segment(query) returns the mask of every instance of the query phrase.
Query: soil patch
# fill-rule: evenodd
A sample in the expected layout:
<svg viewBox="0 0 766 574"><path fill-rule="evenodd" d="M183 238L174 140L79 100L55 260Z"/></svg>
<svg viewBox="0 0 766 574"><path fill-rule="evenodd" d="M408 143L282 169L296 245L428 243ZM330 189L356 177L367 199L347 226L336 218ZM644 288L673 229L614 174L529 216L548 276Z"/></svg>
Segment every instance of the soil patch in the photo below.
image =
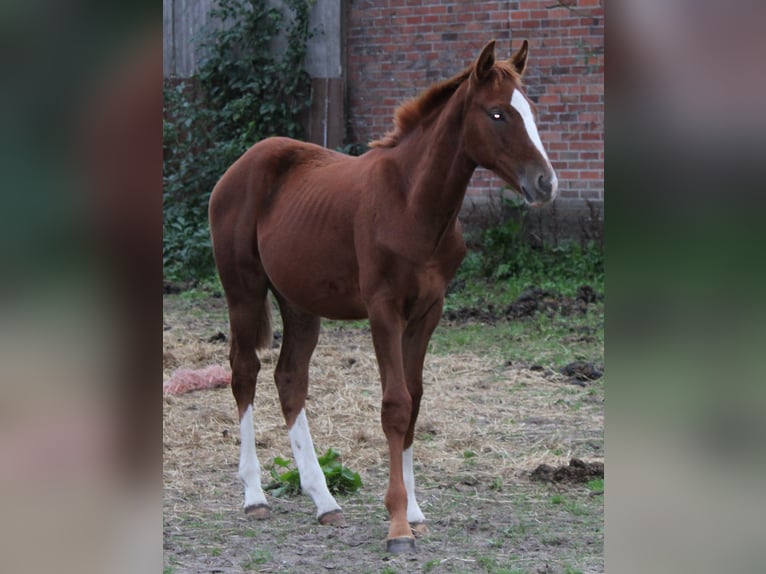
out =
<svg viewBox="0 0 766 574"><path fill-rule="evenodd" d="M561 369L561 373L570 378L570 382L584 386L586 382L598 380L603 376L603 368L596 367L593 362L581 361L575 361L565 366Z"/></svg>
<svg viewBox="0 0 766 574"><path fill-rule="evenodd" d="M603 462L586 462L576 458L572 458L567 465L555 467L545 464L540 464L530 475L530 480L545 482L568 483L583 483L600 478L604 479L604 466Z"/></svg>
<svg viewBox="0 0 766 574"><path fill-rule="evenodd" d="M584 285L579 287L575 297L570 297L537 287L530 288L521 293L518 298L506 307L498 307L492 304L482 307L469 306L446 311L443 316L446 320L455 322L478 321L490 323L501 320L512 320L532 317L539 313L545 313L551 316L558 315L568 316L577 313L583 314L587 312L590 305L603 299L603 295L598 293L590 285Z"/></svg>

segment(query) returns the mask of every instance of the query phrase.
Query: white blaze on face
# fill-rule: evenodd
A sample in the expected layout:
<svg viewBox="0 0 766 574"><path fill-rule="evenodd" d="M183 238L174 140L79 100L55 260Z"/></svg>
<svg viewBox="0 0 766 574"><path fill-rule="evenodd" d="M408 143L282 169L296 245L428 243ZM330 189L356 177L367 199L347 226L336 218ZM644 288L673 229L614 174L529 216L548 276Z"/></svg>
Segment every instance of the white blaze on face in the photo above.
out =
<svg viewBox="0 0 766 574"><path fill-rule="evenodd" d="M544 158L549 161L538 132L532 111L528 101L519 90L514 90L513 95L511 99L510 104L521 116L529 137L535 146Z"/></svg>
<svg viewBox="0 0 766 574"><path fill-rule="evenodd" d="M510 104L521 116L530 139L541 154L545 159L553 175L553 185L554 191L557 187L557 178L550 161L541 141L530 105L525 96L518 90L514 90L513 95L511 99Z"/></svg>
<svg viewBox="0 0 766 574"><path fill-rule="evenodd" d="M302 409L289 431L289 436L293 453L299 473L302 490L310 496L316 505L318 518L327 513L341 509L329 491L326 482L324 474L319 464L314 448L305 413Z"/></svg>

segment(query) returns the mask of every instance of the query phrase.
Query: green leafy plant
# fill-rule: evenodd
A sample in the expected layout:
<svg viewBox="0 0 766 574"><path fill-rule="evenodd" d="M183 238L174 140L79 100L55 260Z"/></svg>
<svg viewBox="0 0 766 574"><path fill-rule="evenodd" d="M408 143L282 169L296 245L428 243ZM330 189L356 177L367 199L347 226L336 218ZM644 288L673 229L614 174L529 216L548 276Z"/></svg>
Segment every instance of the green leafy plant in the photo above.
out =
<svg viewBox="0 0 766 574"><path fill-rule="evenodd" d="M194 280L212 275L214 270L207 220L207 206L213 186L229 166L251 146L265 137L279 135L300 138L304 136L303 117L310 103L311 81L303 66L307 40L311 35L308 22L312 0L284 0L285 13L267 0L218 0L210 13L211 25L197 43L200 63L197 73L188 80L167 80L164 87L163 134L163 262L166 279L183 281Z"/></svg>
<svg viewBox="0 0 766 574"><path fill-rule="evenodd" d="M529 229L529 212L524 204L513 198L501 196L487 222L480 228L467 231L465 238L468 250L455 278L449 285L444 305L445 312L458 312L470 309L482 310L495 316L529 289L541 289L556 295L574 298L580 296L580 290L584 285L593 290L598 300L604 291L604 254L603 243L595 232L578 240L556 240L549 242L540 241ZM600 229L602 224L598 210L592 209L589 226Z"/></svg>
<svg viewBox="0 0 766 574"><path fill-rule="evenodd" d="M577 281L581 284L586 283L603 284L603 249L597 241L563 241L552 244L533 244L526 234L528 211L523 202L515 198L501 195L499 201L499 213L493 223L467 239L470 249L458 272L458 280L481 279L492 281L522 278L531 284L539 284L544 281Z"/></svg>
<svg viewBox="0 0 766 574"><path fill-rule="evenodd" d="M356 492L362 485L361 476L342 464L339 453L330 447L326 453L317 459L324 474L329 491L334 494L345 494ZM285 497L300 494L301 490L299 473L297 469L290 469L291 462L281 457L274 457L271 469L271 474L274 481L265 488L275 497Z"/></svg>

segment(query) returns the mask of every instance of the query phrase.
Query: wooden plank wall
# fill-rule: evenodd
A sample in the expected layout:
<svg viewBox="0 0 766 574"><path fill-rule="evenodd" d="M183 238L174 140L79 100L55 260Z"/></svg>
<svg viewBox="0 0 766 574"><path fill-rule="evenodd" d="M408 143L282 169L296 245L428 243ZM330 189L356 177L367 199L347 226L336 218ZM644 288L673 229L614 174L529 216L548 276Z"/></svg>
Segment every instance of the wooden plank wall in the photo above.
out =
<svg viewBox="0 0 766 574"><path fill-rule="evenodd" d="M306 140L334 149L343 145L346 133L345 109L344 48L344 30L345 0L316 0L312 7L310 26L315 33L309 41L305 67L312 78L312 103L306 122ZM196 72L200 54L196 48L201 31L212 24L207 15L217 0L163 0L163 70L165 79L177 79L188 78ZM272 0L278 4L282 0Z"/></svg>
<svg viewBox="0 0 766 574"><path fill-rule="evenodd" d="M191 76L196 69L198 60L195 48L197 36L208 24L208 14L216 0L163 0L163 68L164 78L177 77L186 78Z"/></svg>
<svg viewBox="0 0 766 574"><path fill-rule="evenodd" d="M312 98L306 137L307 141L332 149L336 149L343 145L345 135L344 106L344 83L342 78L312 78Z"/></svg>

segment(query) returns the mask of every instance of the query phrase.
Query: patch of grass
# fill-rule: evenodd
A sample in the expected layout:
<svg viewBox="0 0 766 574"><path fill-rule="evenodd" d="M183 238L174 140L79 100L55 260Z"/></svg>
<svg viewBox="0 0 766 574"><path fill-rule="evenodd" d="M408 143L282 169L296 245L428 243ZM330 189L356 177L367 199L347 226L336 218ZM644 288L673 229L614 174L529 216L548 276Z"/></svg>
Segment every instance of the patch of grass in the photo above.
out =
<svg viewBox="0 0 766 574"><path fill-rule="evenodd" d="M498 537L500 538L493 538L489 539L488 543L491 548L502 548L506 541L502 538Z"/></svg>
<svg viewBox="0 0 766 574"><path fill-rule="evenodd" d="M527 535L528 529L525 523L521 522L517 524L506 528L502 532L505 537L511 539L516 538L520 538Z"/></svg>
<svg viewBox="0 0 766 574"><path fill-rule="evenodd" d="M526 571L499 565L495 558L488 556L480 556L477 560L477 564L486 572L493 574L526 574Z"/></svg>
<svg viewBox="0 0 766 574"><path fill-rule="evenodd" d="M554 494L550 499L551 504L556 505L561 505L566 510L575 516L579 516L588 514L588 510L577 503L577 501L572 500L560 494Z"/></svg>
<svg viewBox="0 0 766 574"><path fill-rule="evenodd" d="M266 549L259 549L252 552L248 560L242 563L242 567L247 570L255 569L256 567L267 563L272 560L272 555L270 551Z"/></svg>
<svg viewBox="0 0 766 574"><path fill-rule="evenodd" d="M557 505L561 504L565 501L565 497L563 495L559 494L554 494L556 495L551 496L550 500L551 504Z"/></svg>
<svg viewBox="0 0 766 574"><path fill-rule="evenodd" d="M205 530L208 524L198 519L190 519L185 525L186 528L190 530L194 529Z"/></svg>
<svg viewBox="0 0 766 574"><path fill-rule="evenodd" d="M523 293L531 288L536 287L546 291L568 297L576 297L579 288L584 285L590 285L596 293L604 293L604 280L584 277L577 278L558 276L552 271L543 275L533 275L525 274L500 280L488 279L475 275L471 276L458 274L453 285L445 299L445 307L452 310L464 307L475 307L486 310L490 304L498 308L502 308L511 304Z"/></svg>
<svg viewBox="0 0 766 574"><path fill-rule="evenodd" d="M179 297L184 300L195 301L213 296L222 296L224 292L218 274L214 274L200 279L191 287L179 293Z"/></svg>
<svg viewBox="0 0 766 574"><path fill-rule="evenodd" d="M543 545L550 546L561 546L567 541L563 537L556 535L543 535L540 539Z"/></svg>
<svg viewBox="0 0 766 574"><path fill-rule="evenodd" d="M432 442L435 440L435 436L431 432L425 431L417 434L416 435L416 440L419 442Z"/></svg>
<svg viewBox="0 0 766 574"><path fill-rule="evenodd" d="M474 307L486 310L491 305L502 308L511 304L523 291L526 286L512 281L491 282L475 278L458 279L461 288L450 292L446 297L444 307L445 311L459 309L465 307Z"/></svg>
<svg viewBox="0 0 766 574"><path fill-rule="evenodd" d="M602 492L604 489L604 478L596 479L590 481L585 484L592 492Z"/></svg>
<svg viewBox="0 0 766 574"><path fill-rule="evenodd" d="M603 362L604 345L603 324L603 306L600 311L583 315L549 317L545 315L539 315L531 319L519 321L499 321L494 324L469 323L437 328L431 340L430 351L442 355L466 352L482 353L498 360L520 361L532 365L544 365L560 368L576 360ZM588 337L577 337L572 334L588 330L592 334Z"/></svg>
<svg viewBox="0 0 766 574"><path fill-rule="evenodd" d="M369 319L342 321L344 320L338 320L322 319L322 327L329 330L344 329L369 329Z"/></svg>

